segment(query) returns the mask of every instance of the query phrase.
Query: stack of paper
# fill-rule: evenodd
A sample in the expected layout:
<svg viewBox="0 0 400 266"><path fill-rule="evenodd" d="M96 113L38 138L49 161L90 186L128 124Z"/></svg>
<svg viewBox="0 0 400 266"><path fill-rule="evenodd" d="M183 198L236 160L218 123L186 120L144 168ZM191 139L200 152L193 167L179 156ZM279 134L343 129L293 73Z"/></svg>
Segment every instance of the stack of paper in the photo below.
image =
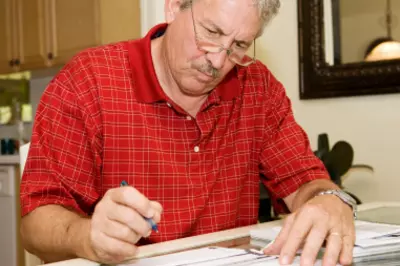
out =
<svg viewBox="0 0 400 266"><path fill-rule="evenodd" d="M373 256L377 257L383 255L391 253L400 253L400 226L362 221L355 221L356 235L356 241L353 253L354 260L358 261L364 258ZM282 227L274 227L266 230L254 230L250 231L251 241L251 245L262 248L275 239Z"/></svg>
<svg viewBox="0 0 400 266"><path fill-rule="evenodd" d="M181 252L168 255L159 256L151 258L141 259L128 265L124 264L126 266L271 266L280 265L277 256L267 256L259 252L255 251L239 249L218 247L209 247ZM292 264L294 266L300 266L300 258L298 256ZM315 265L320 266L322 265L321 260L318 260Z"/></svg>

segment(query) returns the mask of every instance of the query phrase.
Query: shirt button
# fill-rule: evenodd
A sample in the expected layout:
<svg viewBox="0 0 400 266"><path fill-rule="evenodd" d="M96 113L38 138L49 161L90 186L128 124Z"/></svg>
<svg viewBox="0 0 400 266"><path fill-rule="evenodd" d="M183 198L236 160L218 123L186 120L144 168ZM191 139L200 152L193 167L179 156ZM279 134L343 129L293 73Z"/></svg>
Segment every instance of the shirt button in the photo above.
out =
<svg viewBox="0 0 400 266"><path fill-rule="evenodd" d="M167 106L170 107L171 107L171 105L168 101L167 103Z"/></svg>
<svg viewBox="0 0 400 266"><path fill-rule="evenodd" d="M186 119L190 121L191 119L192 121L192 117L191 116L187 116Z"/></svg>
<svg viewBox="0 0 400 266"><path fill-rule="evenodd" d="M197 146L194 147L194 152L196 152L196 153L200 151L200 148Z"/></svg>

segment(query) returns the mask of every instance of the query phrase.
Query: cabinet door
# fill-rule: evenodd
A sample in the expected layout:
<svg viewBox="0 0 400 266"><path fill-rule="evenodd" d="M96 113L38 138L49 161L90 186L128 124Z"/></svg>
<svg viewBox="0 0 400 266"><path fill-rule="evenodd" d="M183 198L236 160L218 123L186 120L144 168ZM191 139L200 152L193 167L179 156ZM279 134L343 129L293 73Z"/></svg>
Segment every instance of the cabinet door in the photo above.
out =
<svg viewBox="0 0 400 266"><path fill-rule="evenodd" d="M140 0L100 0L101 10L101 40L102 44L106 44L111 43L132 39L136 39L141 37L141 29Z"/></svg>
<svg viewBox="0 0 400 266"><path fill-rule="evenodd" d="M49 47L45 45L44 11L44 0L13 0L17 2L18 22L18 27L17 31L18 39L18 48L19 54L18 58L20 62L21 68L25 70L43 67L45 66L45 57L47 53L46 50L49 50Z"/></svg>
<svg viewBox="0 0 400 266"><path fill-rule="evenodd" d="M0 59L0 73L4 74L5 73L10 73L12 70L10 63L12 63L13 57L13 34L12 19L13 13L12 4L12 0L0 0Z"/></svg>
<svg viewBox="0 0 400 266"><path fill-rule="evenodd" d="M99 33L100 29L99 24L99 0L50 0L52 36L52 52L54 57L53 62L57 65L66 63L72 56L88 47L93 47L100 44L100 38Z"/></svg>

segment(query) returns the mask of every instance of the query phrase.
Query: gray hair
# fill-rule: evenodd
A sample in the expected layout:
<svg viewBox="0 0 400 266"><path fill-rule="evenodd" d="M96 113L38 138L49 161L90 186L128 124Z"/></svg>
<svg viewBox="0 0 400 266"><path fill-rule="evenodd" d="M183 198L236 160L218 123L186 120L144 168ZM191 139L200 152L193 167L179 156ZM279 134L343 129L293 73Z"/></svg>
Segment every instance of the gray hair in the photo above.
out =
<svg viewBox="0 0 400 266"><path fill-rule="evenodd" d="M262 33L265 27L275 16L279 12L280 4L280 0L253 0L254 4L258 7L260 12L260 16L263 21L261 32ZM183 10L189 8L194 0L182 0L180 8Z"/></svg>

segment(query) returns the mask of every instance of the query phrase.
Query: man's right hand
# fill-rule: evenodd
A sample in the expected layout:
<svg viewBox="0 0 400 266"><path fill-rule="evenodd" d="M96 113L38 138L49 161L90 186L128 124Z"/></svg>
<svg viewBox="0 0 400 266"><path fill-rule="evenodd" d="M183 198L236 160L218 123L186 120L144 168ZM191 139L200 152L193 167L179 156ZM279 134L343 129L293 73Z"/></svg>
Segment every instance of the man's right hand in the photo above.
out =
<svg viewBox="0 0 400 266"><path fill-rule="evenodd" d="M157 202L151 201L133 187L126 186L109 190L104 196L102 200L97 204L91 220L91 228L89 241L91 250L97 261L104 263L119 263L132 256L135 255L137 248L135 244L143 237L148 237L151 233L151 225L142 217L152 218L156 224L159 222L162 211L162 206Z"/></svg>

